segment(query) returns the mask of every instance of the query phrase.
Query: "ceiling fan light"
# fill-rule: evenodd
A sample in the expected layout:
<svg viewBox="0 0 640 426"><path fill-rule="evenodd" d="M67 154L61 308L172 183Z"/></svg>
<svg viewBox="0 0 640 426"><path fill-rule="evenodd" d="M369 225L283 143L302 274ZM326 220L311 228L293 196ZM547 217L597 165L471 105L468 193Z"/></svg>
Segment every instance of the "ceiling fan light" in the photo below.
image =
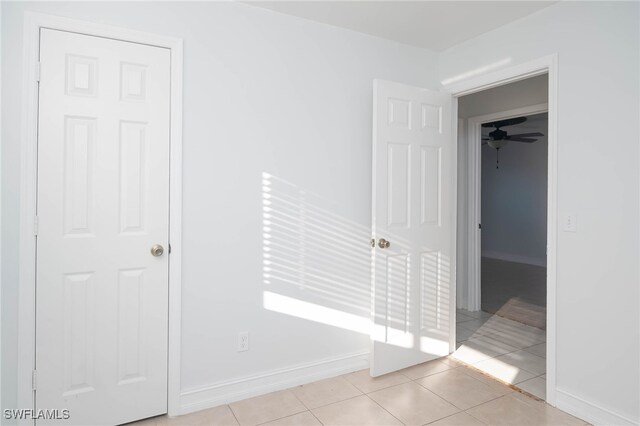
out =
<svg viewBox="0 0 640 426"><path fill-rule="evenodd" d="M508 142L508 140L502 139L500 140L489 140L488 143L489 146L495 149L499 149L506 145Z"/></svg>

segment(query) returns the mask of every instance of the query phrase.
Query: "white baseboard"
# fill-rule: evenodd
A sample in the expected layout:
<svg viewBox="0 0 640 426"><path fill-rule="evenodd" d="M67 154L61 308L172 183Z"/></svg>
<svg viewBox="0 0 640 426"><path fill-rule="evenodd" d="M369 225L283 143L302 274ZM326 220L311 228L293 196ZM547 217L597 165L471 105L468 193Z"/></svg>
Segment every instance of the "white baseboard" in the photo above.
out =
<svg viewBox="0 0 640 426"><path fill-rule="evenodd" d="M526 264L537 266L546 267L546 258L541 258L500 252L492 251L482 251L481 256L484 257L507 261Z"/></svg>
<svg viewBox="0 0 640 426"><path fill-rule="evenodd" d="M558 389L556 392L556 406L557 408L577 417L594 425L619 426L638 425L638 422L619 415L609 410L584 400L565 391Z"/></svg>
<svg viewBox="0 0 640 426"><path fill-rule="evenodd" d="M369 367L369 352L366 351L299 365L240 379L213 384L209 386L183 391L180 397L180 414L185 414L245 399L323 379L334 377L363 369Z"/></svg>

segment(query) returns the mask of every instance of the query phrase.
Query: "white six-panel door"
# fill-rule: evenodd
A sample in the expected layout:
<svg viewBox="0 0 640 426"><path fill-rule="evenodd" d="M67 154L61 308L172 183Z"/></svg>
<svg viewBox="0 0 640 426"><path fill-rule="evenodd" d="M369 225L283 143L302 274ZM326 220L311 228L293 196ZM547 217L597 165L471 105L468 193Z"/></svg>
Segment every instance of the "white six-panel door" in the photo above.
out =
<svg viewBox="0 0 640 426"><path fill-rule="evenodd" d="M452 250L455 234L455 223L452 223L455 188L455 148L451 130L451 95L396 83L376 80L374 84L373 175L373 321L371 375L376 376L447 355L450 351L451 333L450 321L454 316L451 300L452 272L455 254Z"/></svg>
<svg viewBox="0 0 640 426"><path fill-rule="evenodd" d="M69 424L117 424L165 413L167 408L168 247L169 215L169 171L170 51L162 48L42 28L40 43L41 78L39 95L37 232L36 385L36 405L38 409L69 409ZM156 244L163 246L164 254L155 257L149 250Z"/></svg>

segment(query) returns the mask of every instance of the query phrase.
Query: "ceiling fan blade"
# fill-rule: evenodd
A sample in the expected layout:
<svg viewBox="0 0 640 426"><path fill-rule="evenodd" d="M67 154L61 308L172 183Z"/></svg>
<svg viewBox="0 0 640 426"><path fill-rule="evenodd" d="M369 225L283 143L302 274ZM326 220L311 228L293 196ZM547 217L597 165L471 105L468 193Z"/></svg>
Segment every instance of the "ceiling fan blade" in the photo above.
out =
<svg viewBox="0 0 640 426"><path fill-rule="evenodd" d="M532 133L525 133L519 134L509 135L509 137L539 137L544 136L544 134L539 132L534 132Z"/></svg>
<svg viewBox="0 0 640 426"><path fill-rule="evenodd" d="M506 139L510 141L523 142L528 143L532 143L536 141L537 141L537 139L529 138L521 138L507 137Z"/></svg>
<svg viewBox="0 0 640 426"><path fill-rule="evenodd" d="M527 121L527 117L516 117L510 119L500 120L492 122L482 124L482 127L494 127L499 128L501 127L514 125L523 123L523 122Z"/></svg>

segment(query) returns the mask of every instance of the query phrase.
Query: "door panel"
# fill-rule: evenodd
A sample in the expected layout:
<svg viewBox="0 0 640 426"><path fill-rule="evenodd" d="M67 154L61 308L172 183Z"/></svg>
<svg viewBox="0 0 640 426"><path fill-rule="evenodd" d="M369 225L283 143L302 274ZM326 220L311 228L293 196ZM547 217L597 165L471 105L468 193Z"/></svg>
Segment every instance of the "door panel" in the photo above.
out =
<svg viewBox="0 0 640 426"><path fill-rule="evenodd" d="M37 409L69 409L69 424L117 424L165 413L167 408L168 256L153 257L150 251L151 245L160 244L168 249L169 189L169 110L170 57L167 49L42 28L40 53L41 75L39 96L37 282L36 339Z"/></svg>
<svg viewBox="0 0 640 426"><path fill-rule="evenodd" d="M376 376L446 355L450 352L452 308L450 295L451 281L451 266L455 234L452 198L455 193L455 148L451 135L451 95L390 82L376 80L374 84L373 236L375 240L373 251L374 272L373 283L374 328L372 342L371 375ZM388 247L380 246L380 238L391 242Z"/></svg>
<svg viewBox="0 0 640 426"><path fill-rule="evenodd" d="M387 168L388 190L388 201L387 226L390 228L410 228L410 223L411 196L410 192L411 186L410 178L411 166L410 162L411 156L411 147L409 144L389 143L387 147L388 164Z"/></svg>

